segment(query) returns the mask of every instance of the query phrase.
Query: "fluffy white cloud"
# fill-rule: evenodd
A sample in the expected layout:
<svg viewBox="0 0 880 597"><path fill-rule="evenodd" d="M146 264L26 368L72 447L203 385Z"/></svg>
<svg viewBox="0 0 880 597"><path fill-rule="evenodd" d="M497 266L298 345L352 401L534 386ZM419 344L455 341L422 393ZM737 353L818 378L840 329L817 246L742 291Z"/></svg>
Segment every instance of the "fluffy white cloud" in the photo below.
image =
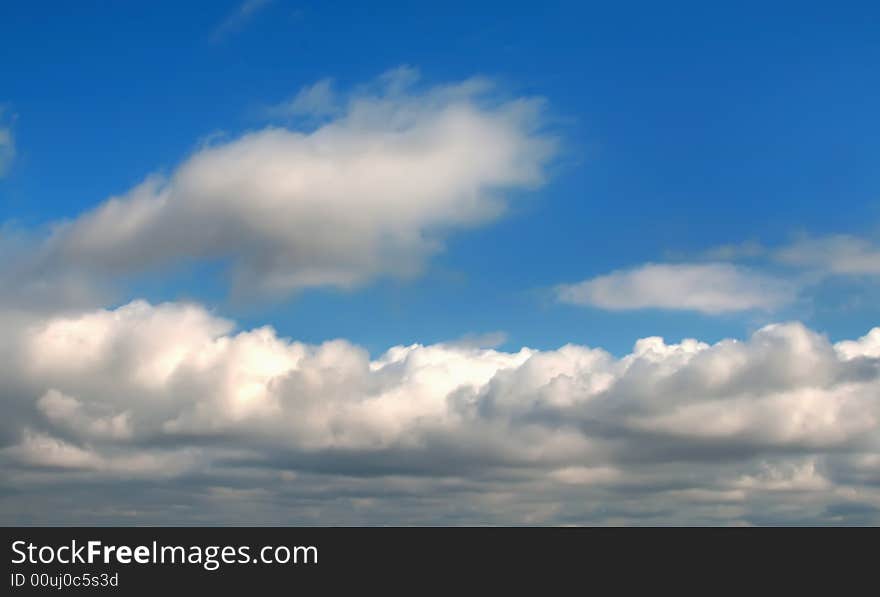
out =
<svg viewBox="0 0 880 597"><path fill-rule="evenodd" d="M835 348L842 359L856 359L862 357L880 358L880 328L875 328L863 337L854 341L842 341L835 345Z"/></svg>
<svg viewBox="0 0 880 597"><path fill-rule="evenodd" d="M703 264L647 264L633 269L617 271L578 283L562 285L557 288L558 299L563 302L612 310L655 309L691 310L712 314L758 309L772 310L791 302L796 297L796 287L791 283L741 267L723 263Z"/></svg>
<svg viewBox="0 0 880 597"><path fill-rule="evenodd" d="M26 512L24 504L57 503L39 487L96 487L111 480L115 504L127 499L144 507L204 499L202 515L220 520L257 511L270 518L295 502L305 521L335 515L334 521L469 521L576 522L701 521L827 521L856 511L876 522L880 499L880 327L859 340L835 343L795 322L764 327L746 341L726 340L711 345L690 339L672 345L659 338L640 339L631 354L618 358L600 349L571 345L556 350L503 352L465 343L398 346L373 359L361 348L340 339L315 346L280 338L270 327L235 332L233 325L196 305L135 302L119 308L34 319L13 327L0 340L0 386L7 409L0 460L15 491L0 500L0 512ZM127 495L121 479L177 478L164 495ZM455 512L445 512L432 495L457 505ZM252 506L235 514L244 495ZM329 506L309 511L316 498Z"/></svg>
<svg viewBox="0 0 880 597"><path fill-rule="evenodd" d="M406 69L393 72L376 84L349 97L334 119L308 132L274 126L202 148L188 158L168 177L152 176L132 190L57 228L44 250L44 260L57 268L126 273L191 260L230 260L238 293L283 293L314 286L352 287L378 276L409 276L419 272L426 258L440 249L446 233L497 217L505 208L503 192L541 184L543 166L553 151L554 142L538 131L540 102L533 99L493 100L487 81L475 80L418 91L411 85L412 72ZM320 99L314 87L293 104L310 104Z"/></svg>

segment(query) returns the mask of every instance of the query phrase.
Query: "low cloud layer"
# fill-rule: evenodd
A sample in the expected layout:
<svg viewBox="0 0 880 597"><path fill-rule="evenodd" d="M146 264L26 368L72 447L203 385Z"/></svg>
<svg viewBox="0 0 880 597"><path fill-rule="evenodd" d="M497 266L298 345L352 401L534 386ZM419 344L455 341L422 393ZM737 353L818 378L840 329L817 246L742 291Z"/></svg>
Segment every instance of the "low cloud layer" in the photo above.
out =
<svg viewBox="0 0 880 597"><path fill-rule="evenodd" d="M553 153L554 141L539 132L540 101L526 98L498 101L486 80L475 80L425 89L416 87L412 69L397 69L371 85L340 99L339 111L315 129L306 131L274 126L206 146L187 158L170 176L153 175L133 189L58 227L43 249L43 269L113 274L129 274L188 262L229 261L235 290L240 295L282 295L309 287L324 286L351 288L381 276L411 276L419 273L428 257L440 250L449 232L487 222L505 211L505 193L541 184L545 163ZM314 86L292 104L305 110L315 94Z"/></svg>
<svg viewBox="0 0 880 597"><path fill-rule="evenodd" d="M573 284L562 285L557 288L558 299L566 303L612 310L659 309L696 311L709 314L754 310L771 311L792 302L798 291L794 284L742 267L724 263L705 264L648 264L631 269L618 271Z"/></svg>
<svg viewBox="0 0 880 597"><path fill-rule="evenodd" d="M280 337L269 327L236 332L233 324L196 305L135 302L116 309L9 321L0 343L0 379L6 410L1 426L3 475L0 514L5 522L50 521L333 522L710 523L880 523L880 327L859 339L834 344L797 322L767 326L744 341L727 340L711 345L693 339L670 344L659 338L639 339L631 353L619 359L600 349L568 344L558 350L503 352L465 343L398 346L375 358L344 339L311 346Z"/></svg>

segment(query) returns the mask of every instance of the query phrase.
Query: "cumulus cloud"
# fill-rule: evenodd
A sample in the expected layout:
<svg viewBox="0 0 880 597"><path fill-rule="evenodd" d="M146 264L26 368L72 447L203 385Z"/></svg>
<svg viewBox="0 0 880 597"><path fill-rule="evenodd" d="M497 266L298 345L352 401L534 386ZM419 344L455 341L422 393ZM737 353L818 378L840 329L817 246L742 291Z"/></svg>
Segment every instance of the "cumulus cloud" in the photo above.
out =
<svg viewBox="0 0 880 597"><path fill-rule="evenodd" d="M59 225L42 251L44 261L57 269L128 273L189 261L226 260L231 264L235 290L241 294L277 295L315 286L353 287L380 276L411 276L419 273L428 257L440 250L448 232L490 221L506 209L505 193L542 183L544 165L553 153L554 141L540 132L540 100L525 98L499 101L483 79L424 89L414 87L410 68L393 72L348 97L340 113L314 130L306 131L273 126L199 149L167 177L156 175L72 221ZM293 102L296 108L316 110L314 86Z"/></svg>
<svg viewBox="0 0 880 597"><path fill-rule="evenodd" d="M611 310L656 309L689 310L712 314L751 310L773 310L792 302L798 291L794 284L745 268L723 263L702 264L647 264L631 269L617 271L577 283L557 286L557 297L562 302Z"/></svg>
<svg viewBox="0 0 880 597"><path fill-rule="evenodd" d="M711 345L692 339L670 344L658 337L639 340L630 354L618 358L601 349L571 344L555 350L506 352L461 342L393 347L377 357L343 339L312 346L280 337L269 327L242 331L196 304L134 302L121 307L30 319L0 337L0 382L7 410L0 461L5 470L0 512L7 521L58 504L58 496L101 486L115 505L129 504L137 520L168 521L168 504L188 504L174 515L193 521L272 521L295 509L299 521L370 522L748 522L828 522L857 515L876 522L880 504L880 328L859 339L836 343L798 323L771 324L743 341L729 339ZM163 490L133 491L134 483L165 478ZM96 520L96 514L66 510L69 521Z"/></svg>

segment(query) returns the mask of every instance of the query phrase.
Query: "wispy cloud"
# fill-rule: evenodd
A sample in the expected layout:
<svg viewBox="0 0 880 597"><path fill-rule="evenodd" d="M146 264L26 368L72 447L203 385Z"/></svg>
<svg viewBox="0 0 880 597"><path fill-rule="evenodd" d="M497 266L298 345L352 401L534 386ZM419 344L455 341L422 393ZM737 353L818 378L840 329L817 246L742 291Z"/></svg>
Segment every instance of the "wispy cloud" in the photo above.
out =
<svg viewBox="0 0 880 597"><path fill-rule="evenodd" d="M867 239L843 234L820 237L806 237L779 249L773 253L773 258L779 262L789 266L816 270L829 275L856 276L880 276L880 246Z"/></svg>
<svg viewBox="0 0 880 597"><path fill-rule="evenodd" d="M267 118L278 119L309 118L320 119L338 114L342 107L333 88L333 81L329 78L325 78L311 85L305 86L293 97L265 109L264 114Z"/></svg>
<svg viewBox="0 0 880 597"><path fill-rule="evenodd" d="M774 310L792 302L796 296L795 285L745 268L723 263L703 264L648 264L632 269L618 271L574 284L557 287L558 299L562 302L611 310L660 309L696 311L709 314L754 310Z"/></svg>
<svg viewBox="0 0 880 597"><path fill-rule="evenodd" d="M211 37L212 41L216 43L221 41L231 34L239 30L245 25L259 12L266 8L274 0L243 0L213 31Z"/></svg>
<svg viewBox="0 0 880 597"><path fill-rule="evenodd" d="M15 141L11 127L7 124L2 123L5 110L4 106L0 105L0 179L6 174L16 153Z"/></svg>
<svg viewBox="0 0 880 597"><path fill-rule="evenodd" d="M0 128L0 177L4 177L15 155L15 147L14 138L11 129L7 128Z"/></svg>
<svg viewBox="0 0 880 597"><path fill-rule="evenodd" d="M730 244L714 247L701 254L700 258L711 261L732 262L752 261L779 265L784 267L809 273L814 280L832 276L873 277L880 276L880 246L874 237L848 234L829 234L820 236L802 235L786 243L777 245L767 245L753 240L737 244ZM684 258L686 256L673 254L672 257Z"/></svg>

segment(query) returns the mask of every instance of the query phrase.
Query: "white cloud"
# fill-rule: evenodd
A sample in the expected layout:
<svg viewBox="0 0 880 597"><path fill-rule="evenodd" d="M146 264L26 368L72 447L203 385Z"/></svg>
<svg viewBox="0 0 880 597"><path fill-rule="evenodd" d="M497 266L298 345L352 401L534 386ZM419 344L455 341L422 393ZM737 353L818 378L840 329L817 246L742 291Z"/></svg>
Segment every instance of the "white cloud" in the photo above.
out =
<svg viewBox="0 0 880 597"><path fill-rule="evenodd" d="M39 491L40 484L93 483L118 476L184 478L181 493L152 500L197 500L202 491L218 510L215 520L229 520L231 503L215 504L218 495L235 495L261 478L260 515L285 510L286 499L340 503L340 508L358 506L346 514L332 508L335 522L442 520L445 514L432 495L458 505L452 521L486 520L489 511L501 521L593 521L628 522L651 519L648 504L663 504L663 521L822 521L827 511L879 512L880 394L879 327L861 339L835 343L795 322L764 327L746 341L726 340L712 345L689 339L672 345L659 338L640 339L632 353L618 359L600 349L571 345L556 350L504 352L461 343L393 347L377 358L343 339L312 346L278 337L271 327L233 333L233 325L195 305L133 303L116 309L40 318L13 327L0 340L0 381L7 409L1 462L17 489L14 499L53 500ZM331 514L323 510L311 513L318 521ZM114 491L124 491L125 484L114 480Z"/></svg>
<svg viewBox="0 0 880 597"><path fill-rule="evenodd" d="M823 237L805 238L777 250L773 254L774 259L787 265L815 270L821 273L836 275L860 275L875 276L880 275L880 247L866 239L849 235L832 235Z"/></svg>
<svg viewBox="0 0 880 597"><path fill-rule="evenodd" d="M691 339L670 346L658 337L638 341L633 353L617 360L603 350L571 345L545 353L524 348L514 354L457 343L393 347L373 361L363 349L340 339L314 347L280 338L268 327L232 334L230 322L214 317L199 306L171 303L154 306L139 301L119 308L51 318L32 324L16 340L15 349L23 361L14 370L39 389L36 405L49 423L107 439L170 436L180 433L220 433L235 429L302 446L376 448L414 439L419 434L494 418L510 421L544 409L563 418L597 415L635 432L647 429L672 436L727 439L736 436L747 442L760 435L760 443L842 442L875 425L873 398L859 375L864 361L875 361L877 330L860 340L833 344L799 324L770 325L760 330L747 342L726 340L711 346Z"/></svg>
<svg viewBox="0 0 880 597"><path fill-rule="evenodd" d="M562 285L557 288L557 297L562 302L611 310L655 309L690 310L711 314L751 310L773 310L792 302L796 296L796 287L791 283L741 267L722 263L703 264L647 264L633 269L617 271L578 283Z"/></svg>
<svg viewBox="0 0 880 597"><path fill-rule="evenodd" d="M475 80L413 92L408 72L395 71L372 88L353 95L337 118L310 132L271 127L196 151L168 177L151 176L138 186L58 228L43 251L54 268L126 273L191 260L228 259L232 264L235 290L242 294L281 294L313 286L353 287L379 276L412 276L420 271L427 257L441 249L447 232L495 219L505 208L504 192L541 184L544 164L553 152L553 141L537 131L540 101L525 98L499 103L488 96L485 81Z"/></svg>
<svg viewBox="0 0 880 597"><path fill-rule="evenodd" d="M880 328L875 328L870 332L858 340L850 341L841 341L834 346L841 358L849 360L863 357L880 358Z"/></svg>

